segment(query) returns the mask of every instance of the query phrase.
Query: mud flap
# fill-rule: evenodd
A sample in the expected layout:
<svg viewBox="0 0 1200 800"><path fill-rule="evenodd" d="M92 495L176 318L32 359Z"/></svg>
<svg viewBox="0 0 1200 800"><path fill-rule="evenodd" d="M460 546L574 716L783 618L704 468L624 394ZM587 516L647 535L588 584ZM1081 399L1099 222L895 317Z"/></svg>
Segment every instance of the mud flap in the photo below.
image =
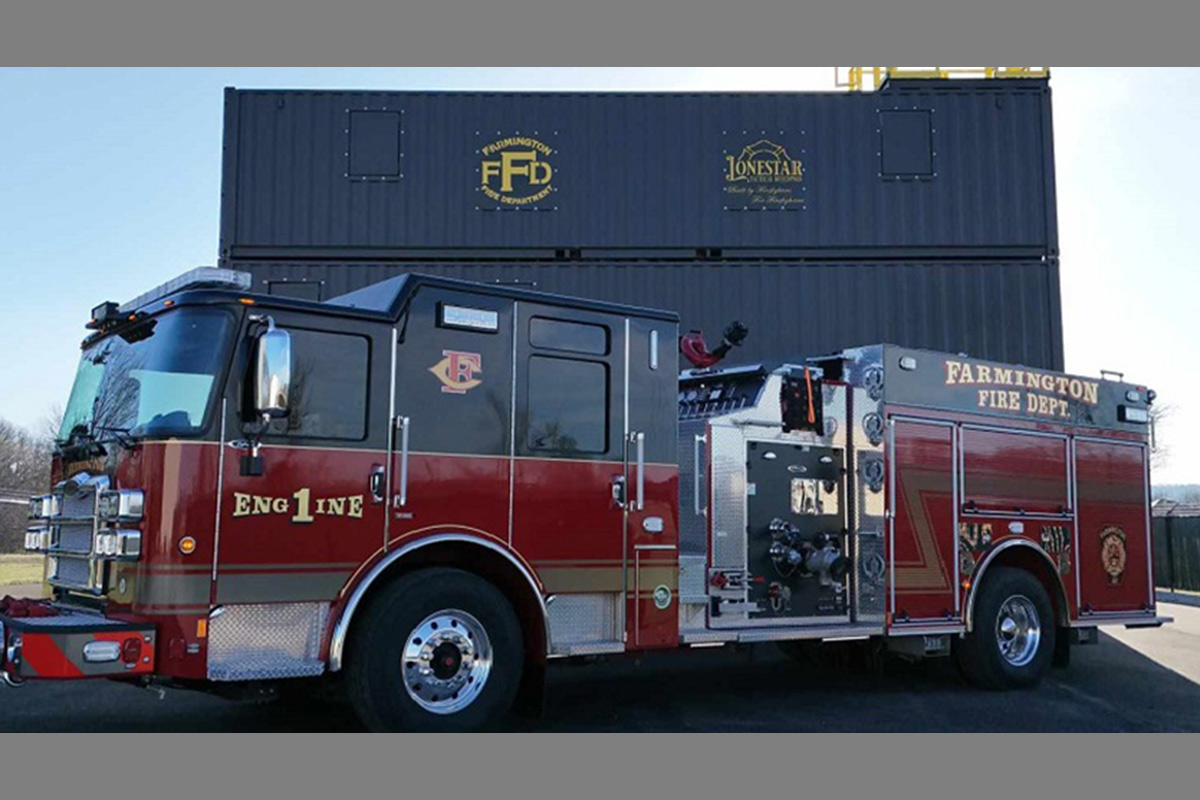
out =
<svg viewBox="0 0 1200 800"><path fill-rule="evenodd" d="M513 711L518 716L529 719L538 719L543 715L547 700L547 685L546 676L547 666L545 662L537 662L531 659L525 663L520 686L514 702Z"/></svg>
<svg viewBox="0 0 1200 800"><path fill-rule="evenodd" d="M1051 662L1052 668L1059 669L1064 669L1070 666L1071 652L1071 639L1070 630L1066 628L1058 628L1058 634L1055 638L1055 647Z"/></svg>

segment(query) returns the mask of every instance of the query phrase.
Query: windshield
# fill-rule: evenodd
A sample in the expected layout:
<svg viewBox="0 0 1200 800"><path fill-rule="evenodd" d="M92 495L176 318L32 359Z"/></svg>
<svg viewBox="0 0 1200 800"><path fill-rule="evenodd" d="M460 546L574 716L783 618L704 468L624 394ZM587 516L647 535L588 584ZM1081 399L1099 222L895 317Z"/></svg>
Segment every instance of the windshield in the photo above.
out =
<svg viewBox="0 0 1200 800"><path fill-rule="evenodd" d="M230 313L216 308L182 308L148 319L144 323L111 335L89 346L83 352L59 434L60 441L66 441L77 428L94 437L116 432L133 436L195 434L202 428L212 400L219 368L227 354L233 323Z"/></svg>

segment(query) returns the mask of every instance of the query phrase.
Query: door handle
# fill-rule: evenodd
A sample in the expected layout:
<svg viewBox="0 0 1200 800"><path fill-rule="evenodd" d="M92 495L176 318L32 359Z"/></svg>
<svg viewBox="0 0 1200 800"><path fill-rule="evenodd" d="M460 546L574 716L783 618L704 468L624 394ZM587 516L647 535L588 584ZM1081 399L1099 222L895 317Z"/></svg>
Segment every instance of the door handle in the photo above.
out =
<svg viewBox="0 0 1200 800"><path fill-rule="evenodd" d="M409 441L411 424L408 416L398 416L395 420L395 425L400 431L401 444L400 449L400 471L398 492L394 498L394 506L398 508L406 506L408 497L408 481Z"/></svg>
<svg viewBox="0 0 1200 800"><path fill-rule="evenodd" d="M634 510L639 511L644 510L645 480L645 436L644 432L637 432L632 434L635 444L637 477Z"/></svg>
<svg viewBox="0 0 1200 800"><path fill-rule="evenodd" d="M620 508L624 508L626 503L626 480L624 475L615 475L612 479L610 490L612 499L615 505Z"/></svg>
<svg viewBox="0 0 1200 800"><path fill-rule="evenodd" d="M382 503L384 500L385 488L385 479L386 471L384 465L374 465L369 478L369 489L374 503Z"/></svg>

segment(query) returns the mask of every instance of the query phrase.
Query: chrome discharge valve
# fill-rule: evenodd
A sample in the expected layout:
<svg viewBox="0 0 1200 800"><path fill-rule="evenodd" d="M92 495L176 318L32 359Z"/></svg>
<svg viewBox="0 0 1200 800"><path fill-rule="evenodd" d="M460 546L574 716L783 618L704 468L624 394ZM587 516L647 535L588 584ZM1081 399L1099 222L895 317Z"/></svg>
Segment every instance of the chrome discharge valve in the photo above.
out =
<svg viewBox="0 0 1200 800"><path fill-rule="evenodd" d="M844 579L850 564L837 545L837 536L824 533L807 536L796 526L779 518L774 518L768 527L773 540L768 552L777 568L787 567L794 571L799 570L801 577L817 577L822 586L840 584Z"/></svg>

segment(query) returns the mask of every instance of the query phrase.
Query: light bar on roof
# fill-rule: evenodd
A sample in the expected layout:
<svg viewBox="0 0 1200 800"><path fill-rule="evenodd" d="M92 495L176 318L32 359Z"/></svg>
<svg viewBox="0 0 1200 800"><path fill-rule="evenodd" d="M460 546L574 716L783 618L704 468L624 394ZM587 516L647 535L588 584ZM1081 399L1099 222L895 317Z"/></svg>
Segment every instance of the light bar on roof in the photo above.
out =
<svg viewBox="0 0 1200 800"><path fill-rule="evenodd" d="M252 284L250 273L235 270L211 267L196 267L154 288L121 305L118 311L123 312L133 311L157 300L185 289L214 288L249 290Z"/></svg>

